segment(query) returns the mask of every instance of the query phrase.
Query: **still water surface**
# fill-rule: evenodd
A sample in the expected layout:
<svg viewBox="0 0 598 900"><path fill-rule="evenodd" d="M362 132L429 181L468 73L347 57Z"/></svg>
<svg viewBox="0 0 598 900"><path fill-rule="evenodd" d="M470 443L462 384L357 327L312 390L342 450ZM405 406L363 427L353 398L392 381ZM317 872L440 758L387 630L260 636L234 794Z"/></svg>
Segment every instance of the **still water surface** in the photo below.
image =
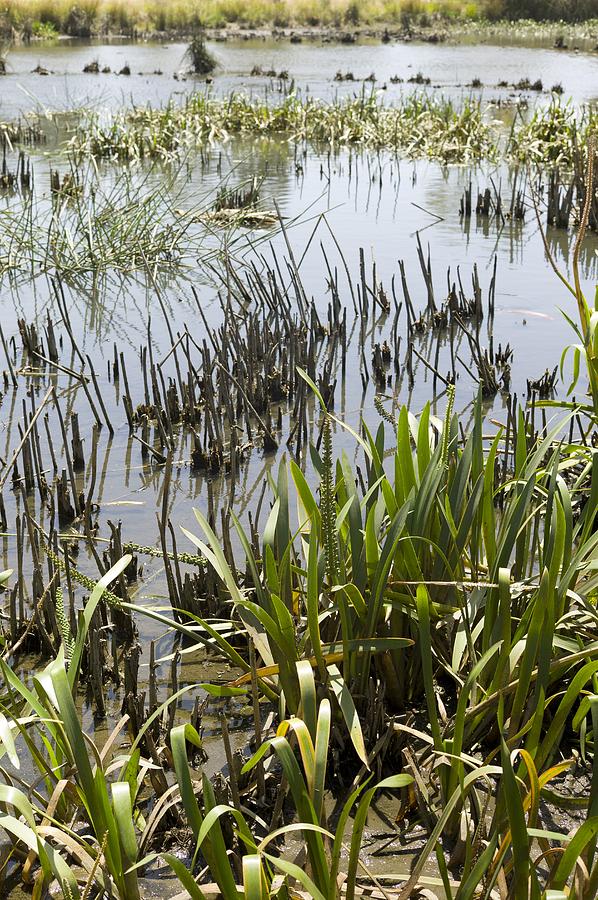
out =
<svg viewBox="0 0 598 900"><path fill-rule="evenodd" d="M430 89L458 99L465 94L488 99L507 99L513 90L496 86L502 81L512 85L527 77L532 83L541 78L545 92L558 83L577 104L598 99L598 53L499 45L362 42L351 46L307 42L297 45L282 41L252 40L209 44L219 64L213 80L213 90L221 95L235 89L258 94L278 85L269 78L250 76L253 67L260 66L263 70L286 71L300 93L327 99L361 90L359 83L333 81L337 72L352 72L356 80L375 74L377 87L385 86L385 97L389 100L405 91L417 89L407 81L419 72L432 80ZM0 85L0 116L12 119L24 111L36 108L55 110L84 106L117 108L123 104L161 104L197 89L198 79L173 80L185 70L185 44L152 42L128 44L68 40L11 49L7 61L7 73ZM112 70L110 74L83 74L83 67L94 61ZM474 78L482 81L482 89L469 89ZM115 74L129 65L131 76ZM45 76L32 72L39 66L48 72ZM403 79L403 84L391 84L393 75ZM522 95L533 100L536 93Z"/></svg>

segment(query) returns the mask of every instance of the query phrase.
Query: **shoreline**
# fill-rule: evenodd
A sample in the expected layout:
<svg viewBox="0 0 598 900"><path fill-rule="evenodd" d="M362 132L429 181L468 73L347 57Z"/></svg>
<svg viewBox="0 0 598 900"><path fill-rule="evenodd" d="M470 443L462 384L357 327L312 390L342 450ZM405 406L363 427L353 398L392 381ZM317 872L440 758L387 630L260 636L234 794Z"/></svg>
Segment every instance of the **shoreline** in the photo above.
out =
<svg viewBox="0 0 598 900"><path fill-rule="evenodd" d="M598 52L598 18L579 23L553 22L537 22L532 20L466 21L438 20L425 27L403 26L397 22L337 26L300 24L282 27L271 24L249 25L234 23L204 29L206 39L217 43L238 40L279 40L293 43L312 42L351 44L367 41L390 43L422 42L427 43L491 43L497 40L520 45L545 42L556 49ZM164 31L154 30L139 30L117 32L98 29L82 34L57 34L53 36L28 35L12 31L10 38L12 44L34 43L40 45L61 41L93 40L124 41L156 41L189 40L194 32L185 28Z"/></svg>

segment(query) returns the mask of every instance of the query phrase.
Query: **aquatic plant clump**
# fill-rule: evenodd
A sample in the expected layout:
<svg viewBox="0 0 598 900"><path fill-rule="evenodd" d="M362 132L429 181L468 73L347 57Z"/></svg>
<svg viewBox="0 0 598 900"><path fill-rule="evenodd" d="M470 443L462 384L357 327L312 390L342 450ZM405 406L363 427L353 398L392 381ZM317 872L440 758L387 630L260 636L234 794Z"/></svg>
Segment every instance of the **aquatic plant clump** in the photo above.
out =
<svg viewBox="0 0 598 900"><path fill-rule="evenodd" d="M479 101L467 97L460 105L449 100L418 93L409 95L396 104L386 104L374 96L342 99L332 103L289 95L279 104L270 104L234 93L224 99L197 93L190 96L184 104L171 103L162 108L140 108L116 114L107 121L97 117L84 123L71 141L70 148L77 154L128 161L138 159L172 159L201 144L223 142L236 134L282 138L292 143L306 142L317 147L327 146L334 150L347 147L393 151L408 158L426 158L453 164L504 159L530 164L574 169L593 135L598 134L598 112L590 105L578 108L554 95L549 105L537 109L527 122L516 117L509 134L493 122Z"/></svg>
<svg viewBox="0 0 598 900"><path fill-rule="evenodd" d="M189 45L186 52L185 58L189 62L191 70L194 74L203 75L211 73L216 68L216 61L212 55L207 49L204 36L200 33L195 35Z"/></svg>
<svg viewBox="0 0 598 900"><path fill-rule="evenodd" d="M592 139L598 137L598 108L591 106L584 106L578 110L569 102L562 103L555 98L548 107L542 107L535 110L529 122L525 122L513 131L509 147L509 156L520 162L534 163L571 168Z"/></svg>
<svg viewBox="0 0 598 900"><path fill-rule="evenodd" d="M0 211L0 276L8 273L24 278L51 271L59 272L65 278L82 278L110 271L130 274L151 266L157 271L167 271L179 268L189 262L200 246L201 236L192 230L194 209L185 218L175 206L179 194L169 182L159 186L148 185L145 179L134 179L125 171L113 186L103 187L93 184L86 192L74 167L70 173L65 173L61 183L59 172L53 173L51 206L32 190L26 195L22 206L8 206Z"/></svg>
<svg viewBox="0 0 598 900"><path fill-rule="evenodd" d="M169 158L204 142L224 141L233 134L276 135L290 140L329 145L334 148L352 146L373 149L392 149L412 158L421 157L456 163L496 157L497 148L491 127L485 121L480 103L468 99L460 109L447 99L436 99L418 94L407 97L398 105L386 105L375 97L347 99L333 103L300 99L294 95L287 96L282 103L272 106L236 93L225 99L216 99L197 92L182 105L171 104L161 109L143 108L115 115L107 125L96 121L81 128L70 145L76 152L124 160L151 158Z"/></svg>

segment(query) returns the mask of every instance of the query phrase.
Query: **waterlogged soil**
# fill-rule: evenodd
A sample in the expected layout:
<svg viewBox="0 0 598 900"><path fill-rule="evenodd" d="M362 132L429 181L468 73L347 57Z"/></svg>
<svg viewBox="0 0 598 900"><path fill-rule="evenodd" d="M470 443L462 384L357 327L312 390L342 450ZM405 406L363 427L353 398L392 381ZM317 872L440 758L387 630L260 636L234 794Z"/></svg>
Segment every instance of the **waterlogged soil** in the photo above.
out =
<svg viewBox="0 0 598 900"><path fill-rule="evenodd" d="M358 365L358 334L365 329L366 358L389 334L393 316L377 312L364 323L355 315L343 269L347 265L352 283L358 283L360 248L369 273L374 262L378 280L402 301L398 264L403 259L414 309L424 310L427 294L417 257L417 234L430 255L436 296L443 299L458 270L469 294L475 264L485 300L497 258L496 309L492 327L486 316L481 329L481 343L513 347L512 388L524 404L529 380L558 365L563 346L572 338L559 309L571 302L546 262L543 243L529 202L523 222L476 216L460 218L459 201L471 181L474 197L490 185L509 203L514 177L525 178L504 166L471 168L402 161L389 154L320 153L278 140L234 140L183 160L180 169L99 166L96 189L110 192L127 178L140 196L167 185L169 202L181 212L210 207L222 182L237 187L258 176L263 208L279 207L307 291L324 319L330 294L322 247L338 276L351 334L346 372L337 371L336 414L356 429L363 413L372 428L378 425L372 382L364 389ZM195 288L205 319L212 328L223 321L219 290L204 260L217 262L224 235L197 221L189 229L193 237L177 273L156 276L164 308L157 302L156 281L142 275L126 278L116 272L81 274L77 283L64 286L73 330L81 351L93 359L115 436L100 433L97 464L98 543L108 540L108 521L122 521L123 539L150 546L160 545L155 512L161 508L165 470L142 457L140 446L128 432L121 388L106 375L115 342L125 355L130 392L136 403L144 397L139 352L150 337L155 360L164 360L170 349L169 325L175 335L187 326L196 342L207 336L191 287ZM362 87L332 80L339 69L363 78L374 71L380 83L388 83L388 100L412 86L390 86L391 74L406 78L420 70L456 99L472 92L463 86L480 77L485 84L481 96L509 96L491 87L500 80L542 79L546 86L559 81L576 102L598 98L598 57L566 51L496 46L362 43L351 46L283 43L269 39L214 44L220 66L209 89L221 94L236 88L276 97L280 79L249 76L253 65L287 71L302 94L327 98ZM184 45L62 42L12 50L2 88L0 115L8 120L33 109L65 110L88 105L100 110L141 103L161 104L198 88L196 79L173 80L182 67ZM20 344L17 316L43 324L47 315L59 319L48 276L31 274L24 259L19 272L3 276L0 293L0 318L6 341ZM233 495L228 477L210 478L213 507L218 511L233 497L235 511L244 523L258 504L267 474L281 463L290 429L289 410L283 403L280 448L276 453L249 452ZM191 509L208 510L208 479L191 469L191 435L178 433L168 511L174 527L198 531ZM253 713L243 702L209 700L203 718L208 775L225 769L219 716L227 715L234 749L247 752ZM367 858L373 872L404 873L423 841L417 835L402 848L392 829L397 810L380 806L369 821ZM0 395L0 455L7 460L18 442L18 424L29 388L40 399L48 385L41 369L19 375L19 389ZM437 416L444 412L442 387L434 395L431 371L416 361L412 387L402 371L391 371L383 391L389 410L406 401L416 413L431 399ZM35 215L42 221L51 213L50 167L67 174L71 167L51 135L49 146L29 152L34 170ZM147 684L149 641L157 641L159 702L169 695L173 637L142 616L136 617L142 649L140 685ZM227 232L239 266L285 253L285 238L277 228ZM178 686L232 680L237 673L202 650L182 653ZM147 557L132 596L135 604L170 607L162 559ZM78 411L80 428L88 450L93 419L80 387L63 371L52 376L64 406ZM0 536L0 569L18 567L14 519L23 507L20 493L4 490L9 530ZM107 694L108 721L95 721L90 703L81 698L88 731L101 747L120 713L122 697L117 689ZM468 346L461 336L457 406L466 417L475 388ZM557 262L567 273L574 233L549 228L547 240ZM590 234L581 250L584 286L589 290L598 278L598 241ZM7 213L22 210L24 198L6 195L0 202L0 239L11 228ZM81 68L94 59L116 71L129 64L133 75L84 75ZM500 392L487 406L491 421L504 422L506 398ZM333 447L356 458L354 441L336 428ZM145 883L148 896L170 896L170 885L150 876ZM450 346L446 335L440 342L436 364L441 373L450 368ZM183 695L176 717L188 717L200 688ZM48 514L32 494L28 501L35 519L45 529ZM95 576L94 560L82 548L76 565ZM41 664L36 656L19 660L23 678ZM314 403L309 408L310 433L317 438L318 414ZM82 490L90 486L90 465L76 477ZM418 347L427 358L432 337L424 335ZM61 469L65 463L58 434L53 433ZM38 64L53 74L31 74ZM563 397L570 371L557 388ZM404 347L405 311L399 323ZM192 550L181 535L178 549Z"/></svg>

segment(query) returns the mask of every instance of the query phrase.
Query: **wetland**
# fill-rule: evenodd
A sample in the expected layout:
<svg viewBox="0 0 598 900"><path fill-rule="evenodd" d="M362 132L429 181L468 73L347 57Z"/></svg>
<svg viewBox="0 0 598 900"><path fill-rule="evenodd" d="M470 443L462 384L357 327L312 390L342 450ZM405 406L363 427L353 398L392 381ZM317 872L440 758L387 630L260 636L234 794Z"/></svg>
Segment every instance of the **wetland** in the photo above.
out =
<svg viewBox="0 0 598 900"><path fill-rule="evenodd" d="M196 39L216 64L202 75L186 41L86 38L17 44L6 53L0 107L3 161L0 179L0 754L0 893L10 897L282 897L593 898L598 890L597 617L598 413L598 39L588 26L586 43L554 47L554 38L421 41L359 35L354 43L258 33Z"/></svg>

